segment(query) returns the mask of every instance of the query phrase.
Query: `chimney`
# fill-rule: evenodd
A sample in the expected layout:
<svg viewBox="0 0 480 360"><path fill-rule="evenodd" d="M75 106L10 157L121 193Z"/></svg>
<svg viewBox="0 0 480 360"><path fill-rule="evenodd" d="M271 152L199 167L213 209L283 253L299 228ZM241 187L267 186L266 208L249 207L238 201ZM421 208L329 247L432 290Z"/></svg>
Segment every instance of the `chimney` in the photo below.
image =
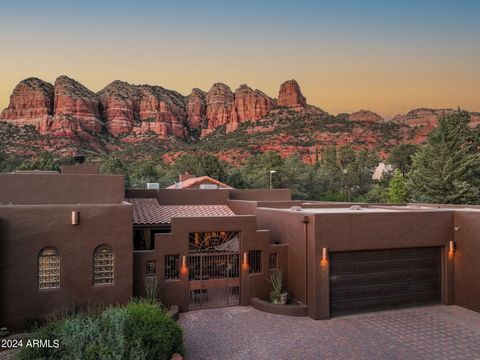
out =
<svg viewBox="0 0 480 360"><path fill-rule="evenodd" d="M185 174L180 174L179 179L180 182L182 182L195 177L195 175L190 174L187 172L183 173Z"/></svg>

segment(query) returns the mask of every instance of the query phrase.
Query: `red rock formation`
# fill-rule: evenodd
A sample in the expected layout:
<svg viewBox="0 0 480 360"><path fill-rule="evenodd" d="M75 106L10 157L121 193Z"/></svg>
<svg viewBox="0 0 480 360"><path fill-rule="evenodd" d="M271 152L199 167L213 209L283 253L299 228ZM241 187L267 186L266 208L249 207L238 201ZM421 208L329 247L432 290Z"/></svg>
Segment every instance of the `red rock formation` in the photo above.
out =
<svg viewBox="0 0 480 360"><path fill-rule="evenodd" d="M206 94L201 90L195 87L187 98L187 115L189 123L190 128L193 129L201 128L203 125L206 118Z"/></svg>
<svg viewBox="0 0 480 360"><path fill-rule="evenodd" d="M298 84L295 80L288 80L281 85L278 97L278 105L281 106L291 107L298 108L305 108L307 104L306 103L306 98L302 94L300 88Z"/></svg>
<svg viewBox="0 0 480 360"><path fill-rule="evenodd" d="M139 95L137 89L133 85L117 80L108 85L98 93L103 109L103 117L107 120L106 125L110 133L115 136L130 133L133 129L135 118L135 112L138 112L138 107Z"/></svg>
<svg viewBox="0 0 480 360"><path fill-rule="evenodd" d="M254 90L243 83L235 92L235 105L238 122L251 121L259 120L275 107L275 101L259 90Z"/></svg>
<svg viewBox="0 0 480 360"><path fill-rule="evenodd" d="M185 130L184 123L186 119L185 102L185 97L175 91L167 90L159 86L139 85L133 85L119 81L115 81L99 92L107 127L112 135L116 136L131 133L140 134L153 133L157 134L162 138L166 138L171 135L185 137Z"/></svg>
<svg viewBox="0 0 480 360"><path fill-rule="evenodd" d="M100 109L100 102L98 96L78 82L66 76L61 76L56 79L54 86L54 113L55 117L61 116L68 117L73 117L80 120L80 125L82 129L91 131L92 132L100 132L102 128Z"/></svg>
<svg viewBox="0 0 480 360"><path fill-rule="evenodd" d="M138 117L142 123L139 127L134 127L133 131L137 133L153 132L164 138L172 135L182 137L186 136L184 124L187 116L185 108L185 97L174 91L157 86L142 85L138 87L140 94L140 101L138 107Z"/></svg>
<svg viewBox="0 0 480 360"><path fill-rule="evenodd" d="M456 111L452 109L433 109L421 108L412 110L406 114L402 115L397 115L392 118L392 121L400 123L411 127L422 126L427 126L431 128L438 126L438 121L441 116L447 115Z"/></svg>
<svg viewBox="0 0 480 360"><path fill-rule="evenodd" d="M237 121L237 116L235 110L235 103L234 105L235 98L234 94L228 86L222 83L215 83L207 94L206 99L207 99L206 116L208 120L208 130L211 130L223 125Z"/></svg>
<svg viewBox="0 0 480 360"><path fill-rule="evenodd" d="M12 93L8 107L0 113L0 119L6 121L19 125L38 125L40 119L53 114L53 86L46 82L37 78L29 78L20 82L15 88Z"/></svg>
<svg viewBox="0 0 480 360"><path fill-rule="evenodd" d="M353 113L348 116L348 120L353 121L375 122L383 122L384 120L381 116L369 110L360 110L360 111Z"/></svg>

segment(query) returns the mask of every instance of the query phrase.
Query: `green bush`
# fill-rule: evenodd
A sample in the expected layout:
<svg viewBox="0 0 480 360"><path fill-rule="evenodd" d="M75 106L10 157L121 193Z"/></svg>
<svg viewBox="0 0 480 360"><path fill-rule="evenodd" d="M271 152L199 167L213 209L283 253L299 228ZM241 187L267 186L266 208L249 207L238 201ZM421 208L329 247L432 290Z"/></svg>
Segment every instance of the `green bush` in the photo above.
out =
<svg viewBox="0 0 480 360"><path fill-rule="evenodd" d="M70 316L60 321L52 322L41 328L32 335L32 339L51 340L59 339L59 347L43 348L23 347L18 354L18 359L73 359L100 360L114 359L123 360L170 359L173 353L184 353L182 330L166 311L157 306L143 302L134 302L123 306L110 308L99 314L82 313Z"/></svg>

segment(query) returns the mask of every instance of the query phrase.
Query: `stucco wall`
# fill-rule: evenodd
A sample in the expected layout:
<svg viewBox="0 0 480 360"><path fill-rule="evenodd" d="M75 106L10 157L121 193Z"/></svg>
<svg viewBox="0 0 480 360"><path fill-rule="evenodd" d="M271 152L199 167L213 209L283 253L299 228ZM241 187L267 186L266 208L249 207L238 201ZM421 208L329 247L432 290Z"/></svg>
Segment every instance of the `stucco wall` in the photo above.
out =
<svg viewBox="0 0 480 360"><path fill-rule="evenodd" d="M455 213L455 225L459 227L454 236L457 243L457 249L454 255L455 259L455 303L460 306L476 311L480 311L480 265L479 261L480 257L480 212L466 211L459 211Z"/></svg>
<svg viewBox="0 0 480 360"><path fill-rule="evenodd" d="M62 174L0 174L0 203L18 205L30 204L34 205L39 204L113 204L122 202L124 198L124 176L88 175Z"/></svg>
<svg viewBox="0 0 480 360"><path fill-rule="evenodd" d="M115 205L74 205L22 206L0 206L0 323L14 329L22 328L25 318L34 318L60 311L70 310L75 306L99 303L118 303L128 301L132 294L132 206L127 204ZM61 257L61 283L59 289L38 290L38 256L41 250L48 246L56 247ZM114 285L93 286L93 252L101 244L109 244L113 249L115 262ZM80 224L75 226L71 224L71 210L80 211Z"/></svg>

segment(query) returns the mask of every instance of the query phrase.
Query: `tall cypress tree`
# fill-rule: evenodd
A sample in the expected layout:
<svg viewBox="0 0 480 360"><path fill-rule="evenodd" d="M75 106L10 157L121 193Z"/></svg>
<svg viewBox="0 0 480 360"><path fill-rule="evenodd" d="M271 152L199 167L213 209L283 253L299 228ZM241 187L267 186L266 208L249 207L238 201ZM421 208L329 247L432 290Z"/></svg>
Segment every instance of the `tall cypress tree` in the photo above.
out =
<svg viewBox="0 0 480 360"><path fill-rule="evenodd" d="M456 204L466 203L475 204L480 203L480 164L479 143L475 130L469 127L470 113L463 111L459 111L440 118L438 127L430 134L425 145L421 147L413 157L413 164L408 176L407 186L412 201L421 202Z"/></svg>

